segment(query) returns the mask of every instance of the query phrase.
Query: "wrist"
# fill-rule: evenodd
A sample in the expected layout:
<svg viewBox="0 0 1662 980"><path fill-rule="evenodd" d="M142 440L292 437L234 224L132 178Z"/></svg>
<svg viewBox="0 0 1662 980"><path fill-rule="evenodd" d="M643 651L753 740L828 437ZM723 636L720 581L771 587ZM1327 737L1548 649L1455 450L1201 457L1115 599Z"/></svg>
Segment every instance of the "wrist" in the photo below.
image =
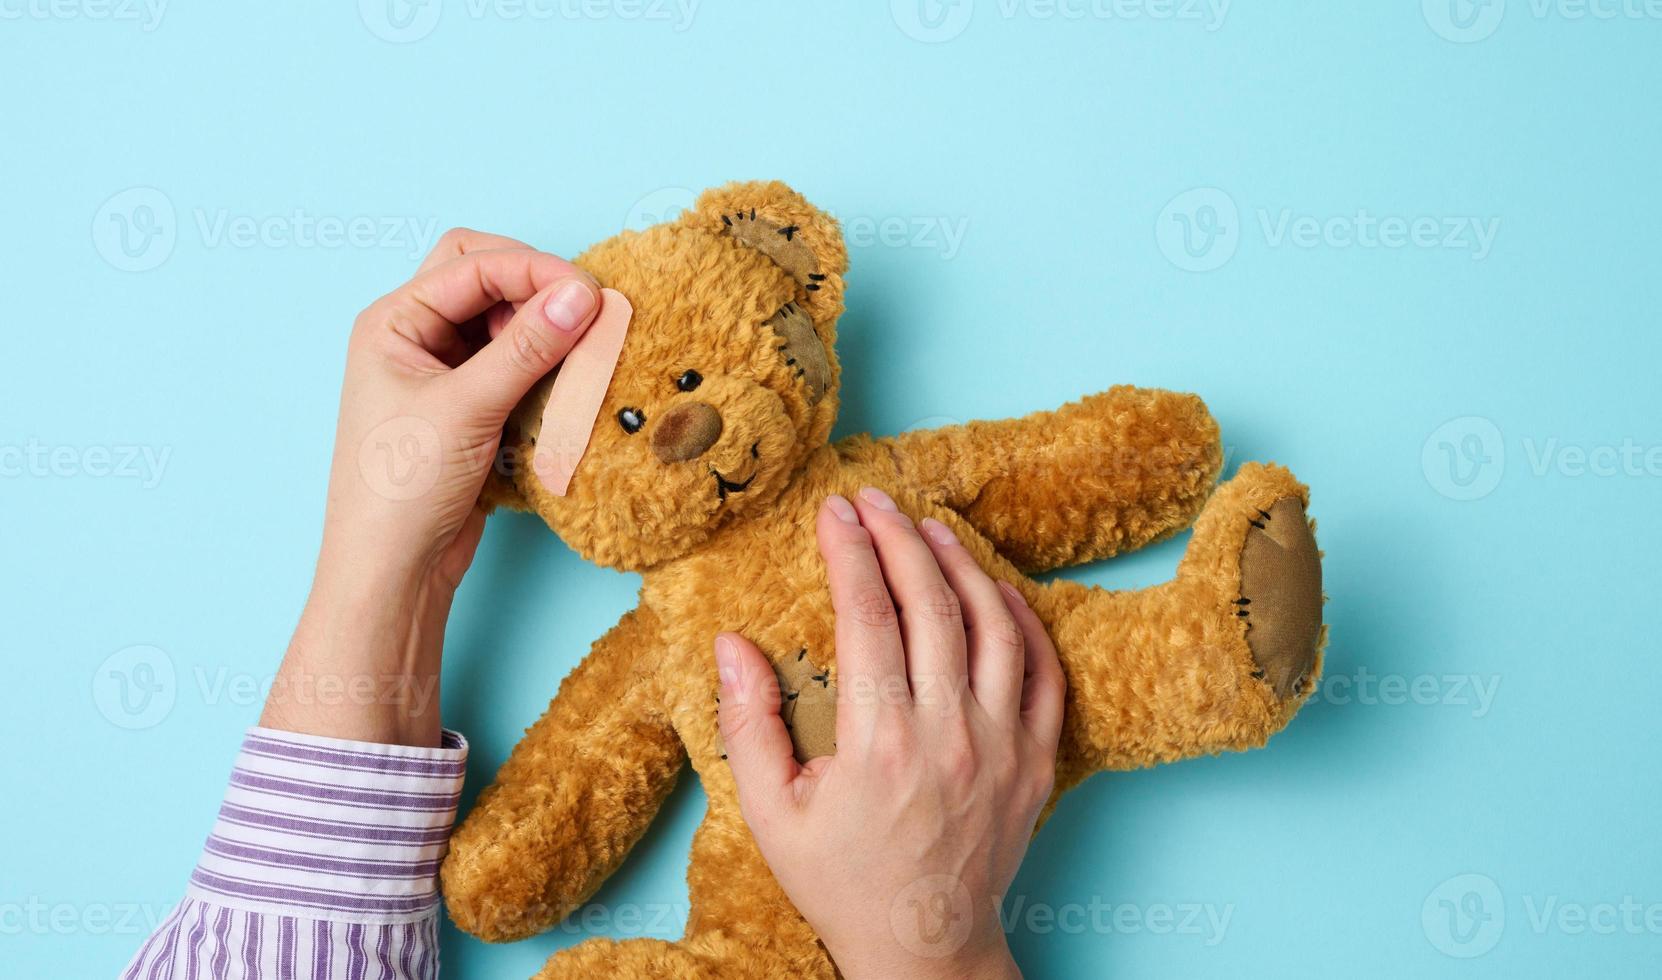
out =
<svg viewBox="0 0 1662 980"><path fill-rule="evenodd" d="M399 565L345 560L326 551L318 564L295 637L297 644L303 643L316 661L384 670L437 670L441 645L432 634L435 627L442 633L455 592L433 570L418 562Z"/></svg>
<svg viewBox="0 0 1662 980"><path fill-rule="evenodd" d="M838 967L849 980L1021 980L1021 974L1009 950L1004 934L1001 929L996 936L939 958L918 955L902 950L895 950L891 956L872 958L868 956L848 963L831 951Z"/></svg>
<svg viewBox="0 0 1662 980"><path fill-rule="evenodd" d="M429 570L416 566L401 568L343 561L343 553L326 550L319 562L312 589L268 699L262 725L326 736L395 744L437 745L439 736L438 688L443 636L454 592Z"/></svg>
<svg viewBox="0 0 1662 980"><path fill-rule="evenodd" d="M405 536L377 530L367 526L326 528L314 573L312 596L324 593L329 597L346 601L367 602L378 596L413 597L433 578L438 564L438 549L393 545Z"/></svg>

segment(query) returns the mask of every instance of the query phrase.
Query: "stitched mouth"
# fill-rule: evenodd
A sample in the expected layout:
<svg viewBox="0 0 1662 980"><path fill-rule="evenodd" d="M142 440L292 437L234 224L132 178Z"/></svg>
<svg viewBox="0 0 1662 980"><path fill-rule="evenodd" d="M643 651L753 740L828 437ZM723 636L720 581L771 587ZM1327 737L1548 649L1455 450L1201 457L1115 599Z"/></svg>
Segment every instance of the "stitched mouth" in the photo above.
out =
<svg viewBox="0 0 1662 980"><path fill-rule="evenodd" d="M728 494L744 492L754 481L759 471L759 467L748 477L742 481L735 481L725 478L719 471L712 467L709 472L716 478L718 498L722 501L726 500ZM752 446L750 453L753 458L759 458L759 443Z"/></svg>

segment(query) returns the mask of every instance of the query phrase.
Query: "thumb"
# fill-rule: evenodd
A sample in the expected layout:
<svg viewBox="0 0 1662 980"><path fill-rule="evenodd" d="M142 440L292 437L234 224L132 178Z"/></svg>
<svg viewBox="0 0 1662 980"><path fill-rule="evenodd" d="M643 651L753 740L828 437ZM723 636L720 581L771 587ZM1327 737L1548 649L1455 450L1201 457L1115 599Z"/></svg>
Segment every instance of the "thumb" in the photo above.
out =
<svg viewBox="0 0 1662 980"><path fill-rule="evenodd" d="M595 286L585 278L572 276L555 282L522 304L501 332L451 374L452 382L460 389L459 400L471 411L499 425L532 387L564 359L592 322L600 300Z"/></svg>
<svg viewBox="0 0 1662 980"><path fill-rule="evenodd" d="M715 640L715 652L720 680L720 729L728 761L736 782L741 804L769 805L799 773L792 744L779 713L781 701L777 680L770 664L755 645L734 633L722 633Z"/></svg>

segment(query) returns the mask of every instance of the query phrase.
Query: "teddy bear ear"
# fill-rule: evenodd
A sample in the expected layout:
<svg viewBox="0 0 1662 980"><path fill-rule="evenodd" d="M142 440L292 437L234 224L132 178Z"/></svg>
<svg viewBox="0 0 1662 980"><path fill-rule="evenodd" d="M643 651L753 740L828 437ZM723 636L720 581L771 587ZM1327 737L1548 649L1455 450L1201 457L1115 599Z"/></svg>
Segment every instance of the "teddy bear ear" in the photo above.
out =
<svg viewBox="0 0 1662 980"><path fill-rule="evenodd" d="M835 319L841 310L847 262L846 247L837 221L780 181L737 182L703 192L693 209L684 213L681 220L716 234L726 235L763 254L798 282L799 301L818 324Z"/></svg>

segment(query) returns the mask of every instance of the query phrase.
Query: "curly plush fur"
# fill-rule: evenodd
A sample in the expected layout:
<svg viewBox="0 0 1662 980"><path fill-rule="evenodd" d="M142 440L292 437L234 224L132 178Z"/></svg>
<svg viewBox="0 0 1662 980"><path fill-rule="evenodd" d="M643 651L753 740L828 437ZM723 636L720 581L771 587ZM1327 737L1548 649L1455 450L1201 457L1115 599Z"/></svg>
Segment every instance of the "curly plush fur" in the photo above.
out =
<svg viewBox="0 0 1662 980"><path fill-rule="evenodd" d="M595 562L643 574L640 604L597 644L521 742L454 837L441 875L449 912L460 927L491 942L521 938L551 927L583 903L626 856L690 759L710 799L689 864L691 914L683 941L593 939L553 956L539 977L766 978L835 976L828 954L776 884L741 818L718 734L712 637L724 629L750 636L778 665L786 685L834 691L833 615L814 539L814 515L827 495L881 486L913 517L945 521L992 575L1016 585L1052 631L1069 684L1057 793L1093 773L1260 745L1295 714L1319 669L1321 585L1305 490L1285 469L1251 463L1213 493L1222 458L1216 426L1198 397L1122 386L1027 418L827 444L837 406L839 368L832 351L847 258L836 222L778 182L713 189L678 220L598 244L576 262L632 301L636 315L592 441L566 496L550 495L529 468L547 386L532 395L511 420L486 502L534 510L572 547ZM1194 524L1194 535L1174 581L1141 591L1110 592L1063 580L1043 586L1022 574L1120 554ZM825 752L835 699L797 715L798 754ZM634 433L616 419L627 408L646 420ZM697 414L697 445L684 434Z"/></svg>

